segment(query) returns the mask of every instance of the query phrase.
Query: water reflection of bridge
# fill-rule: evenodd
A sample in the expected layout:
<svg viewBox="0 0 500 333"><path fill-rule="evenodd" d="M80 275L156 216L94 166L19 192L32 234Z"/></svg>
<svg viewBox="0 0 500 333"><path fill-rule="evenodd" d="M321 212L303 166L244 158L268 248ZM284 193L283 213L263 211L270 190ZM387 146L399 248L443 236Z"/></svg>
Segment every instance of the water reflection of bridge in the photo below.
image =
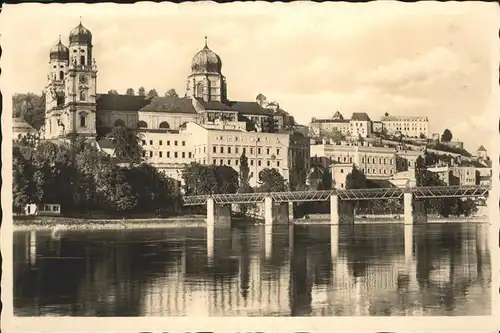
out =
<svg viewBox="0 0 500 333"><path fill-rule="evenodd" d="M31 233L25 234L24 261L23 267L16 266L17 299L36 298L38 310L50 305L73 301L81 308L61 307L68 314L91 315L251 315L279 313L287 315L358 315L418 312L438 304L451 310L463 293L489 275L484 271L486 256L485 228L479 225L473 230L459 231L456 225L441 225L436 233L424 229L430 226L379 226L387 231L381 233L377 226L291 226L275 227L270 242L264 228L224 228L218 230L211 247L204 228L171 230L155 235L145 232L135 232L117 237L107 232L88 240L82 248L74 245L85 237L68 233L59 240ZM263 246L266 242L271 244L271 251L266 251ZM70 263L71 271L62 267L64 263ZM432 295L442 295L442 300L438 300ZM29 306L18 301L17 306ZM69 300L67 294L74 294ZM475 233L472 237L467 232Z"/></svg>

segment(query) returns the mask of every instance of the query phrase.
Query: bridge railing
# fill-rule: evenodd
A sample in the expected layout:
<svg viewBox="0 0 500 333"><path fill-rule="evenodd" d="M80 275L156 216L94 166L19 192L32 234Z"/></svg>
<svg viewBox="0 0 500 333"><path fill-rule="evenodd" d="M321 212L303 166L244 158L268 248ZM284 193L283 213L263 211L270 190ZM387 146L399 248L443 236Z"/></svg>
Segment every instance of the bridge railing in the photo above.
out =
<svg viewBox="0 0 500 333"><path fill-rule="evenodd" d="M182 198L184 205L196 205L205 204L208 198L213 198L216 203L221 204L254 203L264 202L265 197L270 196L274 202L295 202L318 201L328 201L331 195L337 194L341 200L351 201L360 200L372 200L395 199L401 198L405 192L411 192L417 198L469 197L486 197L491 187L490 185L474 185L472 186L446 186L424 187L398 188L353 189L340 189L316 191L296 191L286 192L252 193L216 194L208 195L186 196Z"/></svg>

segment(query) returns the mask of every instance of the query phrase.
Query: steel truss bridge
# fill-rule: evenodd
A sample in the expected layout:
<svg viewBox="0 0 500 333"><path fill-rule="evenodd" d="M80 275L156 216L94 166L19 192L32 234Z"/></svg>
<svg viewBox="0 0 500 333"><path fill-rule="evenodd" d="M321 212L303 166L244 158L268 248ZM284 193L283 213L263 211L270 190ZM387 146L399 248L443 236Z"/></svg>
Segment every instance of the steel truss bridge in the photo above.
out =
<svg viewBox="0 0 500 333"><path fill-rule="evenodd" d="M266 197L271 197L273 201L278 203L291 202L299 202L328 201L331 195L337 194L340 199L345 201L370 200L400 199L406 191L412 193L414 198L419 199L444 198L449 198L486 197L491 187L490 185L474 185L472 186L447 186L425 187L397 188L357 189L310 191L297 191L285 192L220 194L189 196L183 197L183 205L202 205L206 203L209 198L213 198L215 203L220 204L259 203L264 201Z"/></svg>

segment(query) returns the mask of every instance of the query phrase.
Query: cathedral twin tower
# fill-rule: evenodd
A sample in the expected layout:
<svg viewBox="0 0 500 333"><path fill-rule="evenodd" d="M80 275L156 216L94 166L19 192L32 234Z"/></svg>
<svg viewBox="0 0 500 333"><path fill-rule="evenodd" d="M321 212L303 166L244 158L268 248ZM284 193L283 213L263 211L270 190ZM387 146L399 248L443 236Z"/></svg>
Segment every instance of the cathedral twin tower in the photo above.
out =
<svg viewBox="0 0 500 333"><path fill-rule="evenodd" d="M69 47L65 46L59 37L59 42L50 51L50 66L46 91L45 139L54 139L69 138L74 135L92 138L96 137L97 103L97 68L92 53L92 33L86 28L81 23L71 31L69 37ZM205 47L193 56L191 67L191 73L188 77L186 90L189 97L196 98L205 102L214 101L223 103L227 102L227 91L226 78L221 74L222 64L221 58L208 47L205 37Z"/></svg>

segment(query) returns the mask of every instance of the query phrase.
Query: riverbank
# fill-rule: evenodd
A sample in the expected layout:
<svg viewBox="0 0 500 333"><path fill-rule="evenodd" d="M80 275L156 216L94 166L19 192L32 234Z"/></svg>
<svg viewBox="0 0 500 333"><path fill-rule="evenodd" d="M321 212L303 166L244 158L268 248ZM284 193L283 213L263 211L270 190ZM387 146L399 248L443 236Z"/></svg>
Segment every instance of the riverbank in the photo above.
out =
<svg viewBox="0 0 500 333"><path fill-rule="evenodd" d="M187 215L167 218L142 218L120 219L100 219L57 217L42 217L38 216L22 217L14 217L13 226L15 231L70 230L115 230L138 229L158 229L175 228L198 227L206 227L205 215ZM442 223L489 223L486 216L442 218L435 216L430 216L427 223L437 224ZM402 217L388 216L377 215L379 216L364 216L355 220L354 224L403 224ZM290 222L298 225L317 224L330 224L330 214L318 214L310 215L304 219L296 219ZM263 224L262 220L253 218L248 221L241 216L232 218L234 222L238 223L243 221L247 224Z"/></svg>

